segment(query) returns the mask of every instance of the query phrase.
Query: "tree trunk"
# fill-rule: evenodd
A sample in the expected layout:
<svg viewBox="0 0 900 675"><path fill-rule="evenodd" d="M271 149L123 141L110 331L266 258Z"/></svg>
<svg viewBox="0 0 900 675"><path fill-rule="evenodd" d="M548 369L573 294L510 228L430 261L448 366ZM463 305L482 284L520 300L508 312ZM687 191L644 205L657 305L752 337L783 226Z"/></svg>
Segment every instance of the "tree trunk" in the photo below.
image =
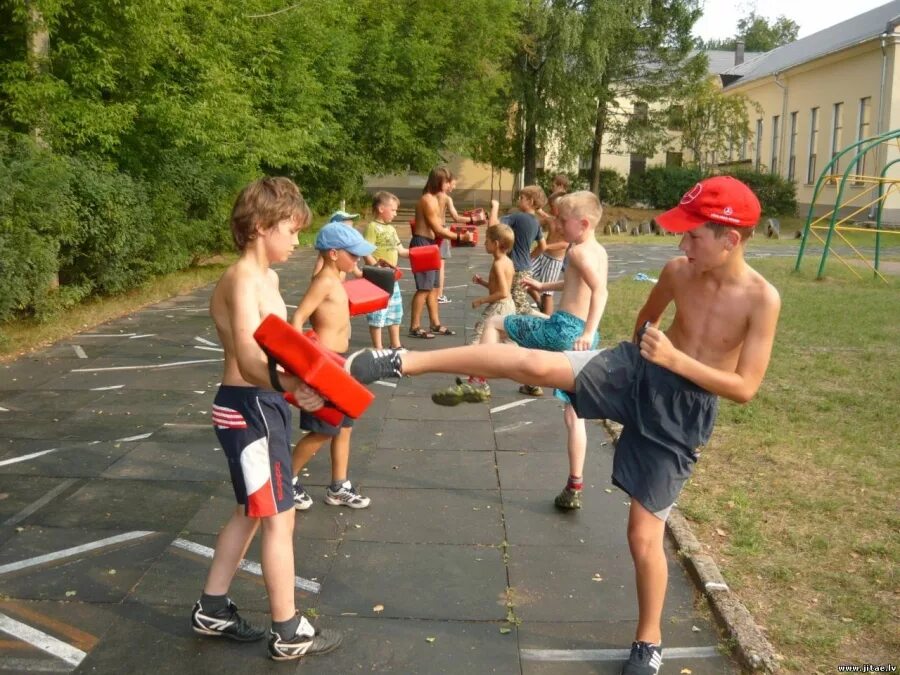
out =
<svg viewBox="0 0 900 675"><path fill-rule="evenodd" d="M600 178L600 166L602 151L602 142L605 131L605 127L607 116L606 102L602 99L598 104L597 116L593 141L592 150L590 176L590 190L599 196Z"/></svg>
<svg viewBox="0 0 900 675"><path fill-rule="evenodd" d="M524 169L523 186L532 185L536 183L537 132L536 127L535 115L526 110L523 157L523 165Z"/></svg>
<svg viewBox="0 0 900 675"><path fill-rule="evenodd" d="M46 71L49 57L49 32L43 16L33 1L28 3L28 15L29 19L28 32L28 63L37 75ZM37 143L43 147L47 147L47 143L43 137L41 128L38 123L31 131L32 135Z"/></svg>

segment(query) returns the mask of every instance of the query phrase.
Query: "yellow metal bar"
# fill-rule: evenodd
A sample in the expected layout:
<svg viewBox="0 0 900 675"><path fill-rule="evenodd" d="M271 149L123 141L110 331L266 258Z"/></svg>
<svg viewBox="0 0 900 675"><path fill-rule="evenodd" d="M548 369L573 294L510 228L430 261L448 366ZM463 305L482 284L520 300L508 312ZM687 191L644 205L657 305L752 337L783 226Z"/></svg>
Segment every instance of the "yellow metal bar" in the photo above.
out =
<svg viewBox="0 0 900 675"><path fill-rule="evenodd" d="M844 227L836 227L835 231L854 232L852 231L859 232L868 233L873 235L876 234L876 230L866 228ZM900 234L900 230L880 230L880 234ZM827 230L830 228L826 226L813 226L809 226L813 229Z"/></svg>
<svg viewBox="0 0 900 675"><path fill-rule="evenodd" d="M835 230L836 234L843 240L846 245L850 247L863 262L867 266L873 271L887 284L887 279L866 259L840 231Z"/></svg>

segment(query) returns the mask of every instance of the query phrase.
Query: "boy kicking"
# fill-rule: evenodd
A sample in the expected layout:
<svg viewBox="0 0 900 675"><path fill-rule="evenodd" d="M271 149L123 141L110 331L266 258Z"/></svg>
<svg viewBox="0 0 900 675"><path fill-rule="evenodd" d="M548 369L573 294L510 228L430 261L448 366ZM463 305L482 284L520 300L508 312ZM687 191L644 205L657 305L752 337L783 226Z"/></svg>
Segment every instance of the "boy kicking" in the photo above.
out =
<svg viewBox="0 0 900 675"><path fill-rule="evenodd" d="M316 629L296 611L293 542L294 513L290 477L290 409L280 392L291 391L304 409L313 410L322 407L322 399L292 374L269 370L266 357L253 338L253 332L268 313L286 318L286 307L279 291L278 276L269 265L286 261L298 243L297 232L309 224L310 212L296 185L287 178L262 178L243 188L231 212L231 231L241 257L227 269L213 291L209 309L224 351L224 374L213 404L213 426L230 468L232 485L238 505L217 538L213 559L202 593L191 614L191 627L198 634L247 642L264 638L267 632L243 620L227 594L236 571L258 529L262 530L262 570L272 618L268 649L271 659L286 660L330 652L342 642L339 632Z"/></svg>
<svg viewBox="0 0 900 675"><path fill-rule="evenodd" d="M502 377L556 387L568 392L578 417L613 419L624 426L615 450L612 481L631 497L627 537L635 568L639 616L635 640L621 675L656 675L662 659L661 620L667 582L667 567L663 545L665 521L698 457L697 448L709 440L714 424L719 395L740 404L751 400L759 388L769 363L781 301L775 288L745 262L744 248L760 216L760 204L748 186L733 178L722 176L703 180L682 197L680 205L656 218L662 228L683 235L679 246L684 255L668 261L637 317L633 340L601 352L581 351L558 353L525 349L503 344L468 346L424 353L406 352L355 353L346 363L351 373L362 381L432 372L461 372L484 377ZM664 332L657 325L670 303L675 303L675 317Z"/></svg>

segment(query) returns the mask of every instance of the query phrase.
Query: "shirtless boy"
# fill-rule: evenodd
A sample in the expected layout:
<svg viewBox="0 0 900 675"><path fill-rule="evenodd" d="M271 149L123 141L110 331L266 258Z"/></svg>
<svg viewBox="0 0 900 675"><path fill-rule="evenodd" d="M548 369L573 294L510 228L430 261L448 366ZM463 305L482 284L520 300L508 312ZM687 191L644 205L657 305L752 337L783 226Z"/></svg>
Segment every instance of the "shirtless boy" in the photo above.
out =
<svg viewBox="0 0 900 675"><path fill-rule="evenodd" d="M668 261L636 319L633 340L601 352L575 351L560 353L524 349L504 344L469 346L429 352L356 353L346 363L351 373L362 381L432 372L461 372L484 377L506 377L555 387L567 391L580 418L608 418L624 424L615 451L612 481L631 497L627 538L635 568L639 619L634 643L621 675L656 675L662 660L661 619L667 582L667 567L663 545L665 521L698 457L697 448L710 440L720 396L741 404L750 401L757 393L769 363L781 302L777 290L745 262L744 248L760 216L760 204L750 188L732 177L720 176L703 180L682 197L680 205L656 218L662 228L683 235L679 246L684 255ZM657 327L666 308L674 302L675 316L665 332Z"/></svg>

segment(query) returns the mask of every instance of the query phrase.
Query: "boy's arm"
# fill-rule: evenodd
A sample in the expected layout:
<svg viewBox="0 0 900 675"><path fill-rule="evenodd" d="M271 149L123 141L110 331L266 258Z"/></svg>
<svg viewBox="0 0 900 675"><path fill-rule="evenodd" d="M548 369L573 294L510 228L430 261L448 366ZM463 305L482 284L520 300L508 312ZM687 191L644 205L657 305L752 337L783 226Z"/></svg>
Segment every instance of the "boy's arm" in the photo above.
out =
<svg viewBox="0 0 900 675"><path fill-rule="evenodd" d="M488 217L488 226L495 225L499 224L499 200L491 200L490 204L491 206L490 211Z"/></svg>
<svg viewBox="0 0 900 675"><path fill-rule="evenodd" d="M230 320L237 365L242 378L249 383L268 389L274 389L270 379L267 357L252 335L260 323L259 315L260 307L256 289L252 283L237 283L234 288L230 304ZM294 375L284 372L277 372L278 383L283 390L292 392L301 408L308 411L313 411L322 407L324 401L316 392Z"/></svg>
<svg viewBox="0 0 900 675"><path fill-rule="evenodd" d="M480 305L495 302L510 296L510 282L506 275L492 268L491 274L491 278L496 285L496 289L486 296L473 300L472 307L475 308ZM490 287L488 284L482 284L484 285Z"/></svg>
<svg viewBox="0 0 900 675"><path fill-rule="evenodd" d="M768 287L751 315L739 358L734 372L721 370L704 364L675 348L664 333L653 327L647 329L641 340L641 354L649 360L673 371L712 393L739 403L747 403L754 397L760 386L770 360L776 327L781 305L780 297L774 288Z"/></svg>
<svg viewBox="0 0 900 675"><path fill-rule="evenodd" d="M306 322L319 306L326 298L333 282L322 277L317 276L311 283L301 301L292 318L291 323L298 331L302 331L303 327Z"/></svg>
<svg viewBox="0 0 900 675"><path fill-rule="evenodd" d="M533 259L537 257L546 250L547 246L546 240L542 232L539 231L540 237L536 240L536 244L531 253L531 258Z"/></svg>
<svg viewBox="0 0 900 675"><path fill-rule="evenodd" d="M471 221L471 219L464 220L462 216L456 211L454 203L451 196L450 198L449 194L446 198L446 210L450 215L453 222L459 222L459 223Z"/></svg>
<svg viewBox="0 0 900 675"><path fill-rule="evenodd" d="M632 337L632 342L639 343L638 337L644 325L648 321L652 323L654 327L658 327L663 314L668 306L674 300L673 285L673 278L676 273L675 267L682 259L675 258L665 265L656 284L652 288L645 303L637 315Z"/></svg>
<svg viewBox="0 0 900 675"><path fill-rule="evenodd" d="M573 344L573 350L578 351L591 349L596 336L600 320L603 314L608 297L607 284L607 268L608 264L606 251L603 247L599 247L599 254L596 259L576 245L570 253L569 264L574 267L590 290L590 302L583 333Z"/></svg>
<svg viewBox="0 0 900 675"><path fill-rule="evenodd" d="M443 214L440 211L438 203L432 203L430 200L425 203L423 210L423 216L428 226L435 235L450 240L456 239L458 241L468 241L472 238L466 233L462 236L445 227L442 221Z"/></svg>

